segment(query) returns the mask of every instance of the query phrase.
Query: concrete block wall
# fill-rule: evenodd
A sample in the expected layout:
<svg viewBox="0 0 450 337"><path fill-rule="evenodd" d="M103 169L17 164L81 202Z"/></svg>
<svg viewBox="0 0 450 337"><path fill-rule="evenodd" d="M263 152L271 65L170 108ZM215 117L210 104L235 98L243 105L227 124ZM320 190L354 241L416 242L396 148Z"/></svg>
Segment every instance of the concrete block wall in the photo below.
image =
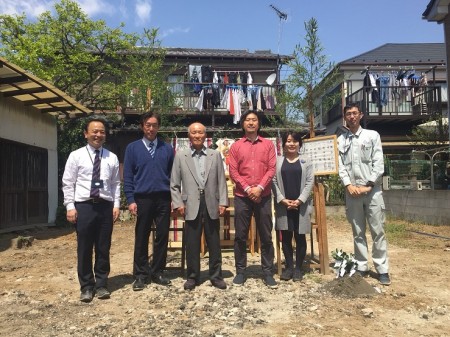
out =
<svg viewBox="0 0 450 337"><path fill-rule="evenodd" d="M402 218L406 220L417 221L428 224L441 225L450 225L450 191L446 190L423 190L419 191L407 190L386 190L383 193L387 213L395 217Z"/></svg>

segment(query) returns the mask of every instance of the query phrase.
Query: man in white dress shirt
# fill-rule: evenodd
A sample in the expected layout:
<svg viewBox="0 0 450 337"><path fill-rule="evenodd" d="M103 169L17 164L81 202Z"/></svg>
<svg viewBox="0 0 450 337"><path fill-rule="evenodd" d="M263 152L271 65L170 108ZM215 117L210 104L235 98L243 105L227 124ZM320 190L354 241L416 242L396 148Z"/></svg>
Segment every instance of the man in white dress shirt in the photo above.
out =
<svg viewBox="0 0 450 337"><path fill-rule="evenodd" d="M72 152L67 160L62 180L62 187L64 194L64 202L67 212L67 220L75 225L77 236L77 246L78 276L81 290L80 301L85 302L90 302L95 294L100 299L106 299L110 297L110 293L107 288L107 281L110 270L110 251L113 222L119 217L120 192L119 162L117 156L103 147L106 135L106 123L101 119L94 118L87 121L85 126L84 135L87 141L87 145ZM95 262L93 267L92 259L95 247Z"/></svg>

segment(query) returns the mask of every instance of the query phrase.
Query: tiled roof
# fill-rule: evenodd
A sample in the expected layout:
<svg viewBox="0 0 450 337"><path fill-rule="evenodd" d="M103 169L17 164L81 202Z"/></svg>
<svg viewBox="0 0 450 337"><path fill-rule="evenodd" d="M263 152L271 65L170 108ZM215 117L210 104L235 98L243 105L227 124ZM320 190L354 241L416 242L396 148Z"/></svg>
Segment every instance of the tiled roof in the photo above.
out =
<svg viewBox="0 0 450 337"><path fill-rule="evenodd" d="M182 48L174 48L166 47L166 56L179 57L217 57L244 58L273 59L275 60L279 57L284 58L289 57L285 55L278 55L271 52L271 50L257 50L253 52L249 52L248 50L238 50L216 49L204 49Z"/></svg>
<svg viewBox="0 0 450 337"><path fill-rule="evenodd" d="M379 64L383 65L408 64L445 64L446 60L446 49L444 43L388 43L372 50L340 62L340 65L350 65L355 64L370 65Z"/></svg>

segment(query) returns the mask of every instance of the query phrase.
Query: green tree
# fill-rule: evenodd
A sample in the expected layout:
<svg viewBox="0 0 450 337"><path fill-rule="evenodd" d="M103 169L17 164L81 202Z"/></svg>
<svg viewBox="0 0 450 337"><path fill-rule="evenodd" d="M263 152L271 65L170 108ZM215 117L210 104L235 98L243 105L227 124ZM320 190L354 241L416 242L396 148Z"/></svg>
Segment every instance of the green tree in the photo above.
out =
<svg viewBox="0 0 450 337"><path fill-rule="evenodd" d="M177 67L164 67L165 49L161 48L160 42L157 38L158 30L154 29L149 30L145 29L143 35L138 38L137 43L127 54L126 59L126 67L124 71L123 87L125 95L122 95L120 105L123 111L127 105L142 111L148 111L150 108L159 112L162 118L162 124L166 124L168 108L173 106L175 97L167 83L168 75Z"/></svg>
<svg viewBox="0 0 450 337"><path fill-rule="evenodd" d="M323 95L325 89L336 82L337 76L337 72L333 71L334 64L328 61L318 35L318 21L314 18L312 18L304 24L306 34L304 47L300 44L296 45L293 53L293 57L287 64L291 71L290 75L285 79L286 89L282 94L280 98L281 106L286 109L285 124L301 121L310 121L310 128L314 126L314 103L316 99Z"/></svg>
<svg viewBox="0 0 450 337"><path fill-rule="evenodd" d="M447 144L448 140L448 120L443 119L441 114L434 114L428 121L427 123L413 127L412 132L410 139L414 144L417 150L429 150L430 146L438 148L443 147Z"/></svg>
<svg viewBox="0 0 450 337"><path fill-rule="evenodd" d="M134 107L144 111L147 104L141 104L146 101L148 91L152 91L152 100L158 104L170 103L167 98L167 88L163 83L166 75L162 70L164 51L157 37L157 29L147 29L141 35L122 32L123 24L115 28L109 28L103 20L93 21L82 11L77 3L71 0L61 0L55 7L54 14L49 11L43 13L34 21L28 20L25 15L0 15L0 54L12 62L32 72L37 76L50 82L86 106L97 112L116 110L118 106L124 107L139 103ZM133 101L129 102L131 96Z"/></svg>
<svg viewBox="0 0 450 337"><path fill-rule="evenodd" d="M164 67L165 51L160 45L157 29L145 29L142 34L130 34L123 31L124 23L115 28L109 28L103 20L93 21L84 13L76 2L71 0L62 0L54 5L54 12L46 11L35 20L30 20L24 15L0 15L0 54L10 61L31 72L35 75L53 84L96 113L111 111L119 111L123 113L126 109L133 109L138 112L156 108L163 113L167 111L167 107L172 105L172 98L166 83L166 79L171 70ZM58 158L59 174L62 174L66 160L71 151L84 145L83 127L85 119L58 119ZM107 118L111 121L111 115Z"/></svg>

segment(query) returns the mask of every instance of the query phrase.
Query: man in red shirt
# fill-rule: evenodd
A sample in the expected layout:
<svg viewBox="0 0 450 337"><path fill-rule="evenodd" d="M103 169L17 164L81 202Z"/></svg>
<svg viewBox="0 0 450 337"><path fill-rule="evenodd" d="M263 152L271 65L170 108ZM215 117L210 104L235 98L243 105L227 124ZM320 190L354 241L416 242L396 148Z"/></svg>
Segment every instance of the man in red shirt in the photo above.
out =
<svg viewBox="0 0 450 337"><path fill-rule="evenodd" d="M276 155L273 143L258 135L261 118L257 112L249 111L241 116L240 122L245 136L231 146L229 156L229 168L230 176L236 185L234 202L235 212L235 236L234 249L236 269L236 275L233 281L233 285L242 286L246 281L245 271L247 264L247 249L246 245L251 217L254 215L261 242L261 263L266 285L271 288L276 288L277 284L273 277L273 269L274 251L272 239L272 212L271 183L276 170Z"/></svg>

